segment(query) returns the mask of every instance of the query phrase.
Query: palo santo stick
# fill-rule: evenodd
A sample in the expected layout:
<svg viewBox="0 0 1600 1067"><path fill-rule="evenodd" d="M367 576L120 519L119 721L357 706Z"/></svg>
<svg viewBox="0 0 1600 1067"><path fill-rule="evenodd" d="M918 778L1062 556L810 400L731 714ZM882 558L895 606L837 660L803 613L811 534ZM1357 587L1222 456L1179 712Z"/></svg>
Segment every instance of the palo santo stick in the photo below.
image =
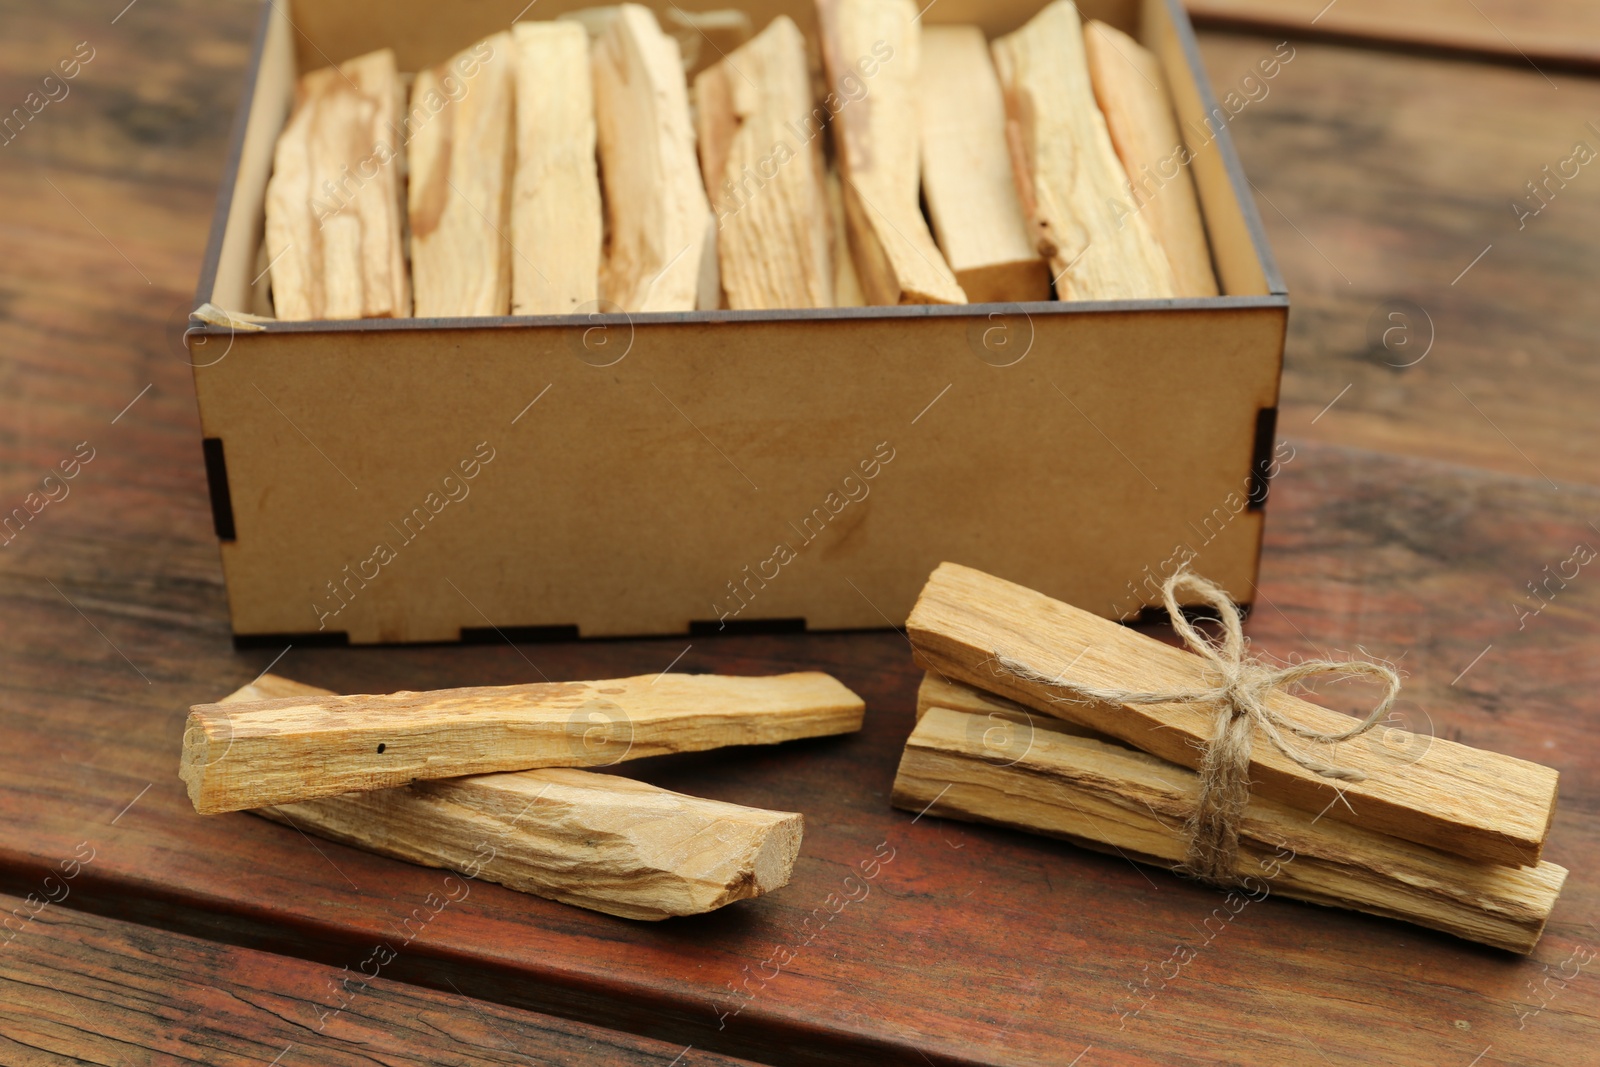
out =
<svg viewBox="0 0 1600 1067"><path fill-rule="evenodd" d="M702 170L717 219L722 290L732 310L823 308L833 306L830 222L826 196L821 139L801 136L814 105L803 35L790 18L780 15L760 34L694 80Z"/></svg>
<svg viewBox="0 0 1600 1067"><path fill-rule="evenodd" d="M1177 295L1172 270L1142 215L1116 213L1111 206L1125 195L1126 179L1091 89L1078 11L1069 0L1056 0L1020 30L993 43L992 52L1006 99L1010 137L1024 210L1030 218L1036 247L1050 262L1058 295L1064 300L1096 300L1169 298Z"/></svg>
<svg viewBox="0 0 1600 1067"><path fill-rule="evenodd" d="M1066 838L1086 847L1172 868L1184 858L1183 826L1198 797L1198 775L1143 753L1058 731L1043 722L1004 733L987 727L983 717L936 707L926 713L907 742L891 800L902 809L985 822ZM1240 825L1240 891L1255 894L1266 888L1290 898L1396 918L1510 951L1528 954L1536 945L1568 872L1546 861L1531 869L1483 864L1259 799L1252 801Z"/></svg>
<svg viewBox="0 0 1600 1067"><path fill-rule="evenodd" d="M278 699L235 705L196 705L190 712L180 773L198 812L209 814L400 785L411 781L556 766L603 766L634 758L739 745L764 744L859 730L865 706L857 696L827 674L798 673L772 677L742 677L667 675L600 681L471 688L385 695Z"/></svg>
<svg viewBox="0 0 1600 1067"><path fill-rule="evenodd" d="M1000 666L1001 655L1049 679L1068 674L1075 684L1104 689L1163 692L1203 688L1208 682L1204 659L1028 589L969 568L944 563L931 575L906 624L919 663L927 669L1111 736L1174 763L1195 768L1215 728L1215 709L1193 705L1101 705L1064 699L1047 685L1022 678ZM1364 781L1333 781L1300 767L1262 738L1253 747L1248 775L1255 795L1415 842L1481 862L1530 865L1537 862L1554 812L1558 773L1540 765L1437 738L1426 740L1388 729L1344 744L1326 754L1327 761L1366 774ZM1351 727L1349 717L1275 690L1266 705L1308 729L1325 733Z"/></svg>
<svg viewBox="0 0 1600 1067"><path fill-rule="evenodd" d="M1179 132L1161 62L1130 36L1100 21L1090 21L1083 36L1092 84L1116 151L1127 176L1133 201L1128 210L1144 211L1173 271L1178 295L1188 297L1218 296L1206 234L1193 180L1187 166L1190 157Z"/></svg>
<svg viewBox="0 0 1600 1067"><path fill-rule="evenodd" d="M412 88L412 116L432 115L414 129L411 145L411 179L409 195L415 312L418 317L502 316L511 308L512 248L509 241L511 191L515 157L514 109L516 53L509 32L494 35L457 55L446 65L418 73Z"/></svg>
<svg viewBox="0 0 1600 1067"><path fill-rule="evenodd" d="M727 308L722 285L719 258L716 253L718 222L716 214L708 210L703 246L704 251L701 260L701 271L697 283L697 311L722 310Z"/></svg>
<svg viewBox="0 0 1600 1067"><path fill-rule="evenodd" d="M944 678L931 670L925 674L918 688L916 714L918 722L932 708L942 708L982 716L994 716L1005 720L1024 724L1032 721L1035 714L1020 704ZM1052 718L1051 729L1061 729L1063 725ZM1070 728L1075 724L1065 724Z"/></svg>
<svg viewBox="0 0 1600 1067"><path fill-rule="evenodd" d="M407 157L404 144L398 135L405 103L405 87L397 72L393 51L385 49L346 62L336 72L332 68L310 74L305 82L313 91L322 92L347 79L376 102L372 154L358 164L357 178L363 178L375 166L378 175L356 191L348 202L360 224L362 312L363 317L409 317L413 305L405 235L407 231L405 200Z"/></svg>
<svg viewBox="0 0 1600 1067"><path fill-rule="evenodd" d="M560 768L452 779L263 808L258 814L345 844L413 863L456 870L512 889L625 918L649 920L704 913L787 885L801 842L804 817L688 796L618 776Z"/></svg>
<svg viewBox="0 0 1600 1067"><path fill-rule="evenodd" d="M1022 209L1007 142L1005 105L985 35L978 26L924 26L918 92L924 194L938 243L967 298L974 303L1050 300L1050 278L1045 262L1034 245Z"/></svg>
<svg viewBox="0 0 1600 1067"><path fill-rule="evenodd" d="M830 169L827 176L827 186L829 213L832 230L832 253L834 268L833 286L835 307L863 307L866 302L850 251L841 183L837 171Z"/></svg>
<svg viewBox="0 0 1600 1067"><path fill-rule="evenodd" d="M679 44L685 71L692 78L709 66L718 62L751 39L754 34L754 24L748 12L727 8L698 12L689 12L673 4L664 13L665 29Z"/></svg>
<svg viewBox="0 0 1600 1067"><path fill-rule="evenodd" d="M592 43L598 41L613 20L620 11L620 7L615 5L603 5L584 7L557 15L556 21L576 23L584 28Z"/></svg>
<svg viewBox="0 0 1600 1067"><path fill-rule="evenodd" d="M517 150L511 215L513 296L512 311L519 315L561 314L574 312L598 302L603 229L599 183L595 157L596 133L588 36L581 25L571 21L516 22L512 29L516 52L516 96Z"/></svg>
<svg viewBox="0 0 1600 1067"><path fill-rule="evenodd" d="M1036 723L1058 733L1091 738L1100 742L1123 747L1123 743L1077 724L1051 716L1043 716L1017 703L960 683L950 681L928 671L918 689L916 715L919 722L932 708L942 708L978 716L1005 733L1005 723L1029 727Z"/></svg>
<svg viewBox="0 0 1600 1067"><path fill-rule="evenodd" d="M276 317L291 320L403 317L411 314L410 280L406 269L404 204L405 146L396 135L403 91L392 50L384 49L301 78L296 109L277 143L274 171L266 193L266 238L263 249L270 265Z"/></svg>
<svg viewBox="0 0 1600 1067"><path fill-rule="evenodd" d="M598 143L604 183L609 239L601 276L602 296L627 312L694 311L701 301L704 256L716 254L708 239L710 210L698 165L685 77L677 44L662 32L649 8L625 3L607 23L593 52Z"/></svg>
<svg viewBox="0 0 1600 1067"><path fill-rule="evenodd" d="M697 12L685 11L674 4L661 14L665 22L663 29L677 43L685 72L691 79L707 67L717 62L750 39L754 33L754 25L748 12L728 8ZM620 10L618 5L584 7L555 16L560 21L570 21L582 25L593 40L600 37Z"/></svg>
<svg viewBox="0 0 1600 1067"><path fill-rule="evenodd" d="M767 811L681 795L625 778L578 770L553 769L481 776L327 798L259 810L256 814L365 850L424 865L452 869L517 890L619 916L650 920L704 912L787 885L801 842L803 819L799 814ZM265 698L332 696L330 692L269 674L221 701L223 705Z"/></svg>
<svg viewBox="0 0 1600 1067"><path fill-rule="evenodd" d="M840 106L832 118L849 231L857 272L868 300L875 305L968 303L930 233L921 211L917 105L920 29L913 0L818 0L817 8L823 56L830 87Z"/></svg>

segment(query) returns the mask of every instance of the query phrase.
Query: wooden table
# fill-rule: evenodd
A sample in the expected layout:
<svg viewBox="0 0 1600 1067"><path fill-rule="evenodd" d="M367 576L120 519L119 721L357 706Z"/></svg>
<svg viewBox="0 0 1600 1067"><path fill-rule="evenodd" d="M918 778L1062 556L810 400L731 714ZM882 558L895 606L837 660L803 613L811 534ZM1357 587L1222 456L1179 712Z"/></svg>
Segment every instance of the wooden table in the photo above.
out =
<svg viewBox="0 0 1600 1067"><path fill-rule="evenodd" d="M1384 0L1184 0L1193 18L1208 24L1347 40L1379 45L1394 43L1436 51L1502 57L1534 71L1547 66L1591 70L1600 67L1600 9L1586 0L1411 0L1399 4Z"/></svg>
<svg viewBox="0 0 1600 1067"><path fill-rule="evenodd" d="M396 649L234 649L210 521L189 374L174 340L188 312L256 9L249 3L15 1L0 46L0 105L9 108L81 40L96 54L72 88L0 151L0 506L18 505L63 458L93 454L76 479L0 550L0 891L16 898L58 896L0 949L0 1062L424 1062L831 1063L1571 1064L1592 1061L1600 1036L1600 972L1579 964L1600 951L1600 762L1589 740L1600 721L1600 568L1587 568L1540 604L1527 591L1583 544L1600 545L1600 365L1592 351L1600 329L1600 174L1587 169L1522 228L1509 203L1600 120L1600 83L1571 74L1298 40L1295 59L1232 127L1295 299L1280 429L1296 450L1273 491L1253 641L1275 655L1361 649L1399 661L1409 675L1402 712L1421 729L1559 767L1564 789L1547 855L1573 872L1541 947L1524 960L1395 923L1269 898L1207 936L1215 892L1058 842L895 812L886 803L918 676L896 632ZM662 671L675 670L831 670L868 700L863 734L763 751L640 762L628 773L702 795L807 813L807 845L788 889L707 917L651 925L623 922L477 883L461 902L427 908L442 874L355 852L246 815L196 817L175 774L185 708L246 683L264 668L351 693ZM1207 33L1202 45L1217 86L1234 85L1277 38ZM358 977L373 948L411 915L418 934L373 981ZM843 878L875 855L889 855L864 898L838 906ZM1175 978L1166 964L1178 942L1200 950ZM781 971L767 962L780 944L796 954Z"/></svg>

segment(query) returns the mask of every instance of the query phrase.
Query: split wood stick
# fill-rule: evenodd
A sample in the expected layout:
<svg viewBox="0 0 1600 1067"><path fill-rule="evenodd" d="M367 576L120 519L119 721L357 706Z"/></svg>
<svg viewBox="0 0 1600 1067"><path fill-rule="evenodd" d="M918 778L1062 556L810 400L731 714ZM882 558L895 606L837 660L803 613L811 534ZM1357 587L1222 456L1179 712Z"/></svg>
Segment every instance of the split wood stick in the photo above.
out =
<svg viewBox="0 0 1600 1067"><path fill-rule="evenodd" d="M554 769L479 776L327 798L260 809L256 814L332 840L410 862L460 871L513 889L622 917L651 920L705 912L782 887L788 882L801 843L803 816L690 797L621 777L579 770ZM219 702L224 705L263 698L333 696L330 692L269 674Z"/></svg>
<svg viewBox="0 0 1600 1067"><path fill-rule="evenodd" d="M948 680L933 672L927 672L918 688L916 715L919 722L931 708L943 708L977 716L1005 732L1005 723L1028 727L1038 722L1055 732L1091 738L1100 742L1125 747L1123 743L1075 723L1031 711L1022 705L966 685Z"/></svg>
<svg viewBox="0 0 1600 1067"><path fill-rule="evenodd" d="M413 306L406 237L409 228L406 213L407 152L401 132L406 93L392 50L383 49L307 76L307 90L324 95L340 83L354 86L376 103L369 154L357 163L353 181L346 176L351 192L340 215L353 214L360 224L360 265L361 317L409 317Z"/></svg>
<svg viewBox="0 0 1600 1067"><path fill-rule="evenodd" d="M1005 105L985 34L972 25L924 26L918 92L924 197L940 247L969 301L974 303L1040 301L1051 299L1050 274L1032 239L1022 208L1006 135Z"/></svg>
<svg viewBox="0 0 1600 1067"><path fill-rule="evenodd" d="M555 21L570 22L583 26L593 45L605 33L611 22L621 10L616 4L584 7L557 15Z"/></svg>
<svg viewBox="0 0 1600 1067"><path fill-rule="evenodd" d="M833 112L833 133L839 162L850 241L858 276L869 302L876 305L925 304L964 304L968 301L931 235L920 208L920 166L917 93L921 30L913 0L818 0L817 7L824 63L831 93L828 110Z"/></svg>
<svg viewBox="0 0 1600 1067"><path fill-rule="evenodd" d="M1050 262L1057 292L1062 300L1098 300L1168 298L1177 295L1172 270L1141 213L1117 213L1112 205L1125 195L1126 178L1091 87L1078 11L1069 0L1056 0L1020 30L993 43L992 50L1006 99L1010 140L1025 212L1029 216L1037 248Z"/></svg>
<svg viewBox="0 0 1600 1067"><path fill-rule="evenodd" d="M918 721L931 709L937 707L982 716L994 716L1003 720L1026 724L1036 715L1020 704L944 678L935 672L929 671L924 675L917 692L916 716ZM1052 720L1051 727L1060 730L1063 725ZM1076 724L1065 724L1071 731Z"/></svg>
<svg viewBox="0 0 1600 1067"><path fill-rule="evenodd" d="M1207 297L1219 295L1204 224L1188 162L1191 158L1179 132L1165 76L1156 56L1122 31L1098 21L1090 21L1085 31L1085 47L1094 91L1130 185L1131 202L1126 211L1144 211L1173 271L1178 296Z"/></svg>
<svg viewBox="0 0 1600 1067"><path fill-rule="evenodd" d="M209 814L400 785L418 780L547 767L608 766L626 759L853 732L860 728L865 705L854 693L824 673L800 673L771 677L660 675L616 680L470 688L386 695L274 699L229 705L196 705L188 718L181 771L197 812Z"/></svg>
<svg viewBox="0 0 1600 1067"><path fill-rule="evenodd" d="M801 843L803 816L687 796L622 777L580 770L557 768L434 781L265 808L257 814L345 844L417 864L456 870L524 892L629 919L655 920L707 912L787 885Z"/></svg>
<svg viewBox="0 0 1600 1067"><path fill-rule="evenodd" d="M510 32L495 34L453 57L447 64L418 73L412 88L411 180L409 194L415 312L418 317L498 316L510 313L513 251L510 241L510 208L516 145L514 124L516 49Z"/></svg>
<svg viewBox="0 0 1600 1067"><path fill-rule="evenodd" d="M398 134L404 91L391 50L385 49L304 76L298 85L296 108L277 144L273 174L266 193L266 237L263 249L270 267L276 317L291 320L405 317L411 314L410 282L406 267L404 210L405 146Z"/></svg>
<svg viewBox="0 0 1600 1067"><path fill-rule="evenodd" d="M1045 678L1067 677L1075 684L1104 689L1163 692L1204 688L1209 681L1204 659L1034 591L966 567L944 563L932 574L906 625L920 665L943 675L1106 734L1174 763L1196 768L1215 729L1215 708L1187 704L1113 705L1079 702L1000 667L1000 656ZM1397 729L1372 732L1328 751L1325 760L1367 775L1364 781L1335 781L1303 769L1262 738L1253 746L1249 774L1254 795L1415 842L1481 862L1530 865L1537 862L1554 812L1558 774L1542 765L1436 738L1420 738ZM1266 699L1267 706L1312 731L1339 732L1352 726L1351 718L1277 690Z"/></svg>
<svg viewBox="0 0 1600 1067"><path fill-rule="evenodd" d="M717 252L717 239L718 221L715 212L708 210L705 221L706 226L702 248L701 269L697 284L697 310L725 310L727 306L723 291L719 259Z"/></svg>
<svg viewBox="0 0 1600 1067"><path fill-rule="evenodd" d="M693 12L684 10L674 4L661 14L664 20L663 30L677 42L686 76L692 78L707 67L719 61L751 38L754 33L754 24L748 12L728 8ZM560 21L570 21L582 25L593 41L600 37L620 10L618 5L584 7L555 16Z"/></svg>
<svg viewBox="0 0 1600 1067"><path fill-rule="evenodd" d="M835 307L861 307L867 304L850 250L841 182L836 169L830 169L827 178L827 188L830 222L832 229L831 251L834 266L833 287Z"/></svg>
<svg viewBox="0 0 1600 1067"><path fill-rule="evenodd" d="M582 26L571 21L516 22L512 29L516 52L516 164L511 215L513 312L519 315L564 314L597 307L603 234L589 40Z"/></svg>
<svg viewBox="0 0 1600 1067"><path fill-rule="evenodd" d="M685 76L677 43L663 33L649 8L625 3L606 24L593 52L596 115L609 237L601 275L602 297L628 312L693 311L700 305L705 256L715 254L708 225L711 211L698 165Z"/></svg>
<svg viewBox="0 0 1600 1067"><path fill-rule="evenodd" d="M673 3L664 13L665 29L679 44L685 71L692 78L711 65L719 62L754 36L754 22L748 12L729 8L690 13Z"/></svg>
<svg viewBox="0 0 1600 1067"><path fill-rule="evenodd" d="M808 125L815 106L803 35L791 19L780 15L761 33L694 80L701 166L717 221L722 290L732 310L823 308L833 306L831 235L821 140Z"/></svg>
<svg viewBox="0 0 1600 1067"><path fill-rule="evenodd" d="M729 155L740 132L740 117L735 108L733 87L728 83L726 66L718 65L702 71L691 83L691 109L696 125L698 157L709 200L719 231L744 208L746 197L727 176ZM719 241L717 258L719 262L719 289L724 268L721 262L728 254ZM751 195L762 187L762 183L745 192ZM727 301L726 294L719 291L719 300ZM726 181L727 189L718 189Z"/></svg>
<svg viewBox="0 0 1600 1067"><path fill-rule="evenodd" d="M934 707L926 713L907 742L891 801L902 809L990 823L1062 837L1084 846L1171 868L1185 857L1184 823L1199 797L1198 775L1147 754L1061 732L1042 722L1007 733L989 729L981 716ZM1547 862L1528 868L1479 863L1258 798L1248 807L1240 827L1241 887L1230 894L1262 899L1267 893L1399 919L1513 952L1528 953L1535 947L1566 877L1566 869Z"/></svg>

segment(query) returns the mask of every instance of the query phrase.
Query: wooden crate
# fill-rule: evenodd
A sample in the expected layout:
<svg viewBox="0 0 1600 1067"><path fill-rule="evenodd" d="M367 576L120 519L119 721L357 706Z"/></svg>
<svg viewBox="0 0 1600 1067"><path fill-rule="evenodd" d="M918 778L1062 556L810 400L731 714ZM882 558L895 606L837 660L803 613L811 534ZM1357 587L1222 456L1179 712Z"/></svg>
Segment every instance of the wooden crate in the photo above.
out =
<svg viewBox="0 0 1600 1067"><path fill-rule="evenodd" d="M1178 0L1083 0L1081 10L1132 32L1163 59L1171 80L1225 296L1203 299L788 311L272 323L263 331L191 330L190 347L234 632L240 638L346 637L352 643L452 641L485 633L611 636L775 626L844 629L899 625L937 562L958 560L1115 618L1154 602L1152 576L1186 554L1242 602L1253 599L1268 475L1291 454L1275 449L1274 429L1288 302L1187 20ZM512 22L523 0L438 5L420 0L268 2L197 298L231 310L261 310L267 285L262 247L264 191L297 73L391 45L405 71L431 64ZM992 35L1013 30L1039 10L1038 0L943 0L925 14L929 22L976 22ZM786 12L812 35L816 19L807 0L746 2L757 29ZM526 14L548 19L584 3L545 0Z"/></svg>

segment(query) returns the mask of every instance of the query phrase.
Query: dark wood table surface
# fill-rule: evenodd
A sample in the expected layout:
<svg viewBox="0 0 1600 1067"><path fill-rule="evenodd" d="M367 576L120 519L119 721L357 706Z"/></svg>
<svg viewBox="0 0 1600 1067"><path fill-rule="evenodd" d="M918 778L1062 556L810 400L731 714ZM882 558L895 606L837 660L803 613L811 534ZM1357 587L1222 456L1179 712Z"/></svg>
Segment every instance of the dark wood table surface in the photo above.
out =
<svg viewBox="0 0 1600 1067"><path fill-rule="evenodd" d="M1586 70L1600 69L1600 7L1587 0L1407 0L1399 4L1392 0L1184 0L1193 19L1207 24L1346 40L1381 46L1393 43L1441 51L1498 56L1535 70L1547 65Z"/></svg>
<svg viewBox="0 0 1600 1067"><path fill-rule="evenodd" d="M729 1055L767 1063L1334 1064L1580 1064L1600 1059L1600 789L1592 737L1600 721L1600 567L1583 568L1534 615L1529 589L1585 545L1600 546L1600 251L1600 171L1588 168L1521 226L1510 204L1582 139L1600 145L1600 81L1552 70L1309 41L1233 129L1294 298L1280 432L1295 448L1271 498L1253 641L1273 655L1363 650L1400 662L1408 676L1402 712L1422 730L1549 764L1562 771L1562 796L1546 856L1573 872L1539 950L1526 960L1397 923L1273 899L1254 904L1206 944L1200 927L1220 898L1201 886L1042 838L899 813L886 800L919 680L903 637L891 632L390 649L234 649L211 524L189 371L175 346L197 274L256 12L253 3L10 0L0 18L0 112L20 101L54 63L88 40L94 60L0 155L0 508L11 509L75 452L94 458L0 553L0 888L18 933L0 932L0 1063L714 1063ZM347 981L439 887L442 874L322 842L247 815L195 816L175 775L186 708L244 684L264 668L347 693L662 671L682 653L675 670L829 670L866 697L870 715L860 736L630 765L627 773L706 796L807 813L806 844L790 887L712 915L651 925L612 919L481 884L436 913L371 982ZM1207 31L1202 47L1217 86L1234 85L1278 39ZM875 856L889 856L861 898L832 914L844 877ZM1202 948L1176 980L1160 976L1178 943ZM1380 339L1398 308L1411 332ZM814 937L801 926L817 910L832 917ZM795 954L780 971L768 963L779 945Z"/></svg>

